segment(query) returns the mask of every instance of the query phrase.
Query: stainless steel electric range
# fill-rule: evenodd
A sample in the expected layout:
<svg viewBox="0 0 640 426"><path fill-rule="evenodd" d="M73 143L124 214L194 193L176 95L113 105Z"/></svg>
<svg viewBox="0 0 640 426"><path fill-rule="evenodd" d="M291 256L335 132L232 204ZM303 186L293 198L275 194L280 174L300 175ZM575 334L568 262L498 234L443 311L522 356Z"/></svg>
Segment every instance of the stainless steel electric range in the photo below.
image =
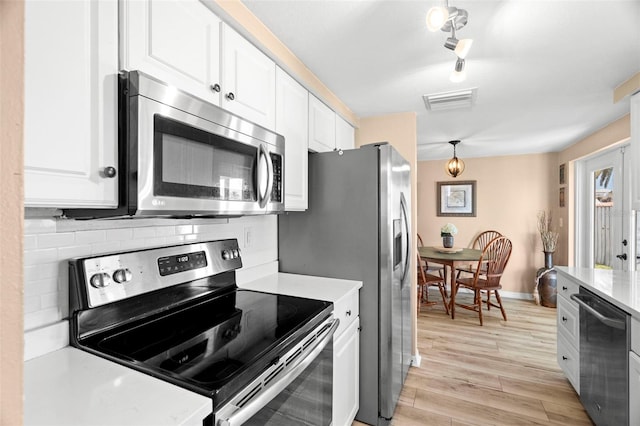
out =
<svg viewBox="0 0 640 426"><path fill-rule="evenodd" d="M235 282L235 270L243 266L237 240L229 239L74 259L69 262L70 271L71 345L211 398L213 412L203 421L203 425L327 425L331 423L333 336L339 322L332 315L333 307L330 302L237 289Z"/></svg>

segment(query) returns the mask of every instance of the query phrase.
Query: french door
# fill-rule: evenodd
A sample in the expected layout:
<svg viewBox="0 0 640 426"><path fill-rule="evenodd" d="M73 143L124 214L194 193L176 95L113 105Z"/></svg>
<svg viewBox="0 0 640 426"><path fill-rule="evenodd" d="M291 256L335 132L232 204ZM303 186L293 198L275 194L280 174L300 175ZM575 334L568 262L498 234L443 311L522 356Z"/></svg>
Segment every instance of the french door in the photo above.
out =
<svg viewBox="0 0 640 426"><path fill-rule="evenodd" d="M623 270L635 270L635 218L631 211L630 172L628 165L628 145L614 148L579 161L576 165L576 267Z"/></svg>

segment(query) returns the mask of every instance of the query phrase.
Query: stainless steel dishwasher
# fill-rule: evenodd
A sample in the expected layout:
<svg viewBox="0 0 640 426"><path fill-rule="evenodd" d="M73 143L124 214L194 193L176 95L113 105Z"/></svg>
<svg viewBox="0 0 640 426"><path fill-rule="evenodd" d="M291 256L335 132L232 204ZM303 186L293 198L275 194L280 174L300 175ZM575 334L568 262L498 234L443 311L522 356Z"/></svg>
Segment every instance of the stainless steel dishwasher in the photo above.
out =
<svg viewBox="0 0 640 426"><path fill-rule="evenodd" d="M580 293L569 296L580 306L580 399L594 423L599 426L613 425L618 426L629 424L629 367L628 360L630 348L630 315L607 301L580 286Z"/></svg>

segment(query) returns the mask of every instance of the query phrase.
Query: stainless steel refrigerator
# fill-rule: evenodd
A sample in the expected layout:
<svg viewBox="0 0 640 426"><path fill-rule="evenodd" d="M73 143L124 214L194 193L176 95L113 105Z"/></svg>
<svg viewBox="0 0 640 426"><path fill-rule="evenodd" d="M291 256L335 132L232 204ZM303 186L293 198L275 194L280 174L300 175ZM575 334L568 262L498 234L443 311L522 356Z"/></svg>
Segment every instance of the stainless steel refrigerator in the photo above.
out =
<svg viewBox="0 0 640 426"><path fill-rule="evenodd" d="M410 215L410 166L392 146L386 143L364 146L358 149L309 154L309 209L304 212L289 212L279 216L279 251L280 271L309 275L358 280L364 282L360 292L360 398L356 420L373 425L389 425L411 361L411 317L410 296L412 245Z"/></svg>

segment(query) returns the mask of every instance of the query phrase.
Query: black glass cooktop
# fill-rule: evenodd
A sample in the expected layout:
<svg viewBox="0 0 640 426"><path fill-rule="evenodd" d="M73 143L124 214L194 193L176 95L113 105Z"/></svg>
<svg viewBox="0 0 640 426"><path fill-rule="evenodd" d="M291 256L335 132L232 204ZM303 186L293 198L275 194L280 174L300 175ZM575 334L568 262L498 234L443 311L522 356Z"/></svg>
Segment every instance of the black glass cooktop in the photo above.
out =
<svg viewBox="0 0 640 426"><path fill-rule="evenodd" d="M212 397L221 393L225 394L242 384L233 382L238 376L243 376L242 381L258 374L272 363L277 356L299 340L308 329L312 328L327 317L332 310L330 302L237 289L233 291L152 319L142 320L86 338L81 343L94 351L132 367Z"/></svg>

